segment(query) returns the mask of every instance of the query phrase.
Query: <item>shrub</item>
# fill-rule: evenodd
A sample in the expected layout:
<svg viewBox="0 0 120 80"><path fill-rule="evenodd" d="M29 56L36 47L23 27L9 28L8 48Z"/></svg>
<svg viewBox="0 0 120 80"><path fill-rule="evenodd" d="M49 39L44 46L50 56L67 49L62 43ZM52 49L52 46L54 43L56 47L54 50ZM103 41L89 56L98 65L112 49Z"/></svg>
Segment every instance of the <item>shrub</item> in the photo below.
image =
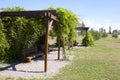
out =
<svg viewBox="0 0 120 80"><path fill-rule="evenodd" d="M94 40L98 40L102 37L99 35L101 35L98 31L92 30L90 32L93 37Z"/></svg>
<svg viewBox="0 0 120 80"><path fill-rule="evenodd" d="M117 38L118 38L118 34L116 33L114 33L113 32L112 37Z"/></svg>
<svg viewBox="0 0 120 80"><path fill-rule="evenodd" d="M109 35L106 33L100 33L102 34L102 38L105 38Z"/></svg>
<svg viewBox="0 0 120 80"><path fill-rule="evenodd" d="M87 32L87 35L83 38L82 43L83 46L93 46L94 44L94 40L90 32Z"/></svg>
<svg viewBox="0 0 120 80"><path fill-rule="evenodd" d="M4 58L6 49L10 48L9 47L9 45L7 41L6 36L4 32L5 31L3 25L2 21L1 20L0 18L0 61L4 59L6 58Z"/></svg>

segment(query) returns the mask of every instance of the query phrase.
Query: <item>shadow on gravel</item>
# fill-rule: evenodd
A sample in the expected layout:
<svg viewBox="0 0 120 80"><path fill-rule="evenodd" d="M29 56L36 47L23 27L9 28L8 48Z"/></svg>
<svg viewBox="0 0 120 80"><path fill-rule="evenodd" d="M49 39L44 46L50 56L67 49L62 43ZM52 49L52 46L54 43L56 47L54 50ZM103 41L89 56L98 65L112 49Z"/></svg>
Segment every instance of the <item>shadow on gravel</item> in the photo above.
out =
<svg viewBox="0 0 120 80"><path fill-rule="evenodd" d="M6 65L2 65L1 63L0 71L6 71L4 70L13 71L21 72L32 73L44 73L44 71L31 71L21 70L17 70L16 66L22 63L22 62L17 62L15 63L8 64ZM32 60L35 61L44 60L44 57L39 57L35 59ZM23 63L24 63L25 62L23 62ZM27 62L26 61L26 63L27 63Z"/></svg>
<svg viewBox="0 0 120 80"><path fill-rule="evenodd" d="M0 71L8 70L9 71L15 71L19 72L32 73L44 73L44 71L31 71L19 70L16 69L14 64L12 64L12 65L1 68L0 67ZM13 68L11 69L8 68Z"/></svg>
<svg viewBox="0 0 120 80"><path fill-rule="evenodd" d="M15 66L21 63L12 63L12 64L2 67L0 67L0 71L6 71L4 70L13 71L21 72L30 73L44 73L44 71L29 71L21 70L17 70ZM9 69L10 68L12 69Z"/></svg>
<svg viewBox="0 0 120 80"><path fill-rule="evenodd" d="M44 73L44 71L30 71L20 70L16 70L19 72L31 73Z"/></svg>
<svg viewBox="0 0 120 80"><path fill-rule="evenodd" d="M12 68L13 71L16 71L16 67L15 66L21 63L12 63L3 67L0 67L0 71L9 70L7 69Z"/></svg>

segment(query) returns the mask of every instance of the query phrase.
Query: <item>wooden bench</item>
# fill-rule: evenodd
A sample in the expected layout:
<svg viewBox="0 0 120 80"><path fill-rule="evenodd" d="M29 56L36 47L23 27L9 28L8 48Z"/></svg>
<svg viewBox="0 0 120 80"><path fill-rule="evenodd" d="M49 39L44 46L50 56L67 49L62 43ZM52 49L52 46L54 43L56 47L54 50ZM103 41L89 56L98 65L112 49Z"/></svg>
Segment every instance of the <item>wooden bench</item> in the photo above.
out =
<svg viewBox="0 0 120 80"><path fill-rule="evenodd" d="M36 47L34 48L30 48L24 49L22 50L23 58L24 58L23 61L26 62L31 62L32 60L33 59L44 55L44 53L38 52L37 48Z"/></svg>

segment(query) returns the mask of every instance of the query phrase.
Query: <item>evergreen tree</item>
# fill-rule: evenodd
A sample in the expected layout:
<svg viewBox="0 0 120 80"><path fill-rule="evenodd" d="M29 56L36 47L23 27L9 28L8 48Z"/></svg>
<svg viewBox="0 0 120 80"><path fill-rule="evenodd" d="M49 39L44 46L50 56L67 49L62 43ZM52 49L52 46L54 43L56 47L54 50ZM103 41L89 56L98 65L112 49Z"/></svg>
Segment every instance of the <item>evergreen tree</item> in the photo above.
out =
<svg viewBox="0 0 120 80"><path fill-rule="evenodd" d="M113 33L111 31L111 26L109 26L109 34Z"/></svg>
<svg viewBox="0 0 120 80"><path fill-rule="evenodd" d="M81 24L81 27L85 27L85 25L83 21Z"/></svg>

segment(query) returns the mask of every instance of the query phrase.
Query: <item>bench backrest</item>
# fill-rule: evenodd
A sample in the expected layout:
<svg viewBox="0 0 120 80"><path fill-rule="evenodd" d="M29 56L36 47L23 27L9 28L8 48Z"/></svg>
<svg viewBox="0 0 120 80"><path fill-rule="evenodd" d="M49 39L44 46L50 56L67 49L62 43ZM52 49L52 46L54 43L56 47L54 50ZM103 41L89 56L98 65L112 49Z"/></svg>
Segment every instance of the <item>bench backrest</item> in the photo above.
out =
<svg viewBox="0 0 120 80"><path fill-rule="evenodd" d="M22 53L24 57L25 58L27 54L34 52L37 52L37 48L35 46L34 48L30 48L24 49L23 48Z"/></svg>

